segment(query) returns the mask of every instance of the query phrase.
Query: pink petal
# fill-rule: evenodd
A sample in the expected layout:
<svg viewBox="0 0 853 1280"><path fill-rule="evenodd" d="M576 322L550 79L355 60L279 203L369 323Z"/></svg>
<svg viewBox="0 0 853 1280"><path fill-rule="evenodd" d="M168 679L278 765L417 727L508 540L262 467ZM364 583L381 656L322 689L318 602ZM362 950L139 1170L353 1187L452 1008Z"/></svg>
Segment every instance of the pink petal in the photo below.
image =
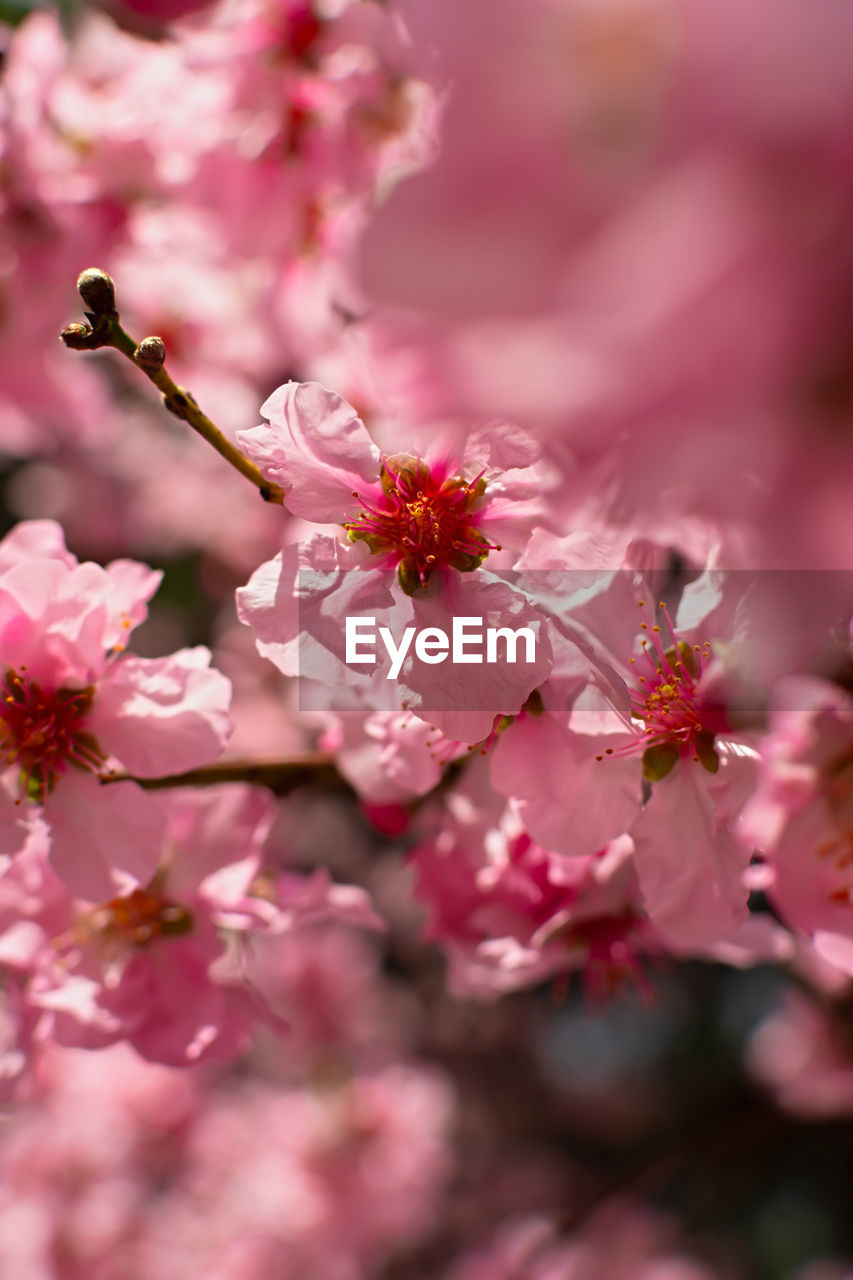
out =
<svg viewBox="0 0 853 1280"><path fill-rule="evenodd" d="M166 826L162 798L147 794L133 782L104 785L91 775L79 773L63 778L50 798L45 812L51 827L50 861L56 873L74 894L94 902L106 901L115 895L120 880L115 873L126 873L142 885L150 880L161 858Z"/></svg>
<svg viewBox="0 0 853 1280"><path fill-rule="evenodd" d="M319 523L341 523L354 506L353 491L376 484L380 466L380 454L354 409L337 394L314 382L300 383L291 381L274 392L260 410L270 424L236 434L240 446L261 469L266 478L285 487L287 508L295 514Z"/></svg>
<svg viewBox="0 0 853 1280"><path fill-rule="evenodd" d="M230 731L229 706L232 686L225 676L209 667L210 651L197 646L160 659L146 659L127 654L111 664L101 683L88 725L106 752L115 756L130 773L140 777L154 777L183 772L211 762L221 753Z"/></svg>
<svg viewBox="0 0 853 1280"><path fill-rule="evenodd" d="M644 904L651 920L673 945L687 950L734 938L740 924L747 918L747 891L742 875L750 856L737 844L715 810L715 793L719 784L696 763L684 758L668 777L653 784L652 795L631 831L635 845L635 858Z"/></svg>
<svg viewBox="0 0 853 1280"><path fill-rule="evenodd" d="M642 802L642 769L639 755L596 759L608 747L616 748L627 739L617 735L597 736L573 733L549 713L522 718L505 731L494 748L491 765L492 783L500 793L516 799L524 827L538 843L550 851L575 856L589 855L602 849L609 841L629 829L639 813Z"/></svg>
<svg viewBox="0 0 853 1280"><path fill-rule="evenodd" d="M413 597L413 621L416 628L438 627L452 637L454 617L482 618L482 628L530 628L536 636L534 661L527 663L525 641L520 639L514 664L506 660L502 641L497 662L453 663L452 652L444 662L434 665L423 664L410 654L403 663L397 687L408 709L453 740L474 743L489 737L496 715L517 715L532 691L546 680L551 669L552 655L546 620L513 586L479 570L474 576L449 575L443 580L431 580L429 590ZM478 651L485 659L485 640Z"/></svg>
<svg viewBox="0 0 853 1280"><path fill-rule="evenodd" d="M23 521L13 528L0 542L0 572L7 570L17 563L34 559L56 559L70 569L77 565L77 560L66 548L63 528L51 519Z"/></svg>

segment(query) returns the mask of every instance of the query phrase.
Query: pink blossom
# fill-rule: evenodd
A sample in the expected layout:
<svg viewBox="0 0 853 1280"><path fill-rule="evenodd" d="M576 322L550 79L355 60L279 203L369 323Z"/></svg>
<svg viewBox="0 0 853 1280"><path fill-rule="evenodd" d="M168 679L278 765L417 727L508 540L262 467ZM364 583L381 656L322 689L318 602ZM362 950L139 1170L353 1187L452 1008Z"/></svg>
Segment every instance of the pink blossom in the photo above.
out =
<svg viewBox="0 0 853 1280"><path fill-rule="evenodd" d="M853 700L842 688L807 676L780 681L775 691L769 731L762 743L762 762L757 787L743 812L742 838L762 851L770 866L768 894L788 925L812 935L817 949L847 973L853 972L853 956L850 949L853 846L850 774L853 760Z"/></svg>
<svg viewBox="0 0 853 1280"><path fill-rule="evenodd" d="M260 866L261 848L273 817L272 800L260 791L235 787L182 795L169 802L162 860L150 882L96 905L63 898L64 925L59 932L55 916L41 925L55 931L38 963L30 989L34 1003L49 1013L52 1036L61 1043L94 1048L125 1038L146 1058L178 1066L209 1059L233 1057L247 1045L254 1018L263 1014L263 1006L242 986L238 964L229 960L223 938L239 939L253 928L265 930L276 911L249 893Z"/></svg>
<svg viewBox="0 0 853 1280"><path fill-rule="evenodd" d="M396 568L403 589L410 595L425 587L434 573L451 569L470 573L504 542L518 546L543 512L536 498L542 480L536 468L528 469L534 454L512 435L501 440L480 436L469 447L481 470L469 480L464 480L453 457L439 455L429 461L404 454L381 456L354 409L337 395L316 383L290 383L278 389L261 408L270 425L239 433L239 443L269 479L284 486L287 506L294 514L317 523L343 523L351 541L365 543L381 568Z"/></svg>
<svg viewBox="0 0 853 1280"><path fill-rule="evenodd" d="M516 713L550 668L550 651L542 617L512 584L479 569L491 552L522 545L542 509L536 490L540 482L528 441L511 432L504 440L481 437L470 444L479 471L467 481L446 454L429 461L406 455L381 456L351 405L319 385L288 383L262 406L270 424L238 435L242 446L271 481L284 485L288 507L298 516L321 523L339 522L349 533L346 545L319 534L302 548L288 548L274 561L260 567L238 595L240 618L254 628L260 650L287 674L309 676L332 686L356 686L369 705L397 709L402 703L450 738L474 743L489 735L495 715ZM489 625L528 625L538 633L537 657L531 664L483 664L474 668L448 663L443 669L407 658L399 682L384 682L376 665L371 679L347 666L343 657L345 616L375 614L378 609L403 632L409 622L449 630L452 617L479 616Z"/></svg>
<svg viewBox="0 0 853 1280"><path fill-rule="evenodd" d="M579 969L592 996L608 992L625 979L644 984L638 955L661 947L656 931L645 922L632 854L632 841L624 836L588 857L567 857L537 845L524 828L516 806L504 802L488 788L488 772L483 761L472 761L430 832L416 844L410 857L417 877L417 895L430 911L425 935L440 942L449 955L451 988L458 993L488 998Z"/></svg>
<svg viewBox="0 0 853 1280"><path fill-rule="evenodd" d="M231 1091L213 1099L201 1123L193 1128L182 1168L168 1202L153 1219L142 1249L143 1270L173 1280L197 1267L214 1280L240 1274L255 1279L272 1273L283 1280L296 1280L307 1275L342 1277L376 1274L388 1258L424 1236L434 1224L441 1189L449 1171L445 1135L452 1116L452 1092L439 1072L397 1064L321 1089L289 1089L256 1083L241 1096Z"/></svg>
<svg viewBox="0 0 853 1280"><path fill-rule="evenodd" d="M357 790L360 796L372 806L390 805L397 801L426 794L439 783L444 766L451 761L467 755L470 749L465 744L447 738L436 729L409 711L395 712L375 712L367 716L354 714L335 718L333 725L324 733L321 743L325 749L334 753L338 768Z"/></svg>
<svg viewBox="0 0 853 1280"><path fill-rule="evenodd" d="M159 861L163 827L158 803L132 782L99 783L121 766L143 778L192 768L217 758L229 730L230 683L209 667L210 653L202 648L184 650L164 659L144 659L125 653L127 635L143 617L160 575L140 564L118 560L105 569L93 563L80 564L66 553L60 531L45 521L31 527L21 526L0 545L4 568L0 576L0 638L3 650L3 699L0 703L0 743L7 780L19 799L43 807L51 828L51 861L73 890L93 899L109 895L117 870L144 884Z"/></svg>
<svg viewBox="0 0 853 1280"><path fill-rule="evenodd" d="M727 721L722 661L714 656L714 629L730 620L732 597L723 613L711 579L702 578L685 590L675 622L664 607L657 623L631 572L564 575L548 607L572 647L557 662L591 681L579 694L577 680L543 690L544 714L522 718L502 735L493 753L492 776L499 791L516 801L522 819L533 837L555 852L578 856L591 854L622 833L630 832L645 910L672 945L688 949L732 937L746 914L745 853L731 830L752 782L754 750L743 751ZM643 799L642 784L651 784L651 795ZM572 819L566 820L566 800L572 804ZM566 777L565 759L573 762ZM566 612L556 612L559 598Z"/></svg>
<svg viewBox="0 0 853 1280"><path fill-rule="evenodd" d="M843 1022L834 1017L831 1008L823 1009L816 999L791 990L782 1004L764 1020L753 1034L748 1045L746 1058L750 1073L771 1091L778 1104L788 1111L798 1115L822 1117L848 1115L853 1111L853 1065L845 1040Z"/></svg>

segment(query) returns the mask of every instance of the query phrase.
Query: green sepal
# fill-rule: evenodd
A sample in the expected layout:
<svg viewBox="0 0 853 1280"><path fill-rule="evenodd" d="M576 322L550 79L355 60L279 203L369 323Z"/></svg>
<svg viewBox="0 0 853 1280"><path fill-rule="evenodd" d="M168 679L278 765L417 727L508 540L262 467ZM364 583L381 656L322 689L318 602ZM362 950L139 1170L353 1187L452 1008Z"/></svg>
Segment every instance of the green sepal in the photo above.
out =
<svg viewBox="0 0 853 1280"><path fill-rule="evenodd" d="M29 775L26 781L26 793L27 799L33 803L40 805L44 804L47 795L50 789L42 775L41 770L36 766Z"/></svg>
<svg viewBox="0 0 853 1280"><path fill-rule="evenodd" d="M454 551L448 558L448 565L459 572L472 572L479 568L487 556L488 550L479 555L474 553L458 551Z"/></svg>
<svg viewBox="0 0 853 1280"><path fill-rule="evenodd" d="M670 773L680 758L680 750L675 744L668 742L661 742L648 747L643 754L643 777L650 782L660 781Z"/></svg>
<svg viewBox="0 0 853 1280"><path fill-rule="evenodd" d="M676 646L668 648L665 652L666 661L672 670L676 672L679 661L683 668L694 678L698 676L699 671L694 650L685 640L679 640Z"/></svg>
<svg viewBox="0 0 853 1280"><path fill-rule="evenodd" d="M189 935L193 930L195 925L195 919L192 911L180 904L164 904L158 916L158 922L160 933L166 936L172 937Z"/></svg>
<svg viewBox="0 0 853 1280"><path fill-rule="evenodd" d="M401 453L389 457L383 461L380 470L380 484L385 494L390 494L401 482L414 493L420 489L424 474L423 464L420 459L408 454Z"/></svg>
<svg viewBox="0 0 853 1280"><path fill-rule="evenodd" d="M522 710L530 715L538 717L544 713L544 706L542 696L539 689L535 688L530 694L523 705Z"/></svg>
<svg viewBox="0 0 853 1280"><path fill-rule="evenodd" d="M407 596L411 597L419 590L425 589L417 569L411 562L404 560L399 563L397 574L400 587Z"/></svg>
<svg viewBox="0 0 853 1280"><path fill-rule="evenodd" d="M346 535L351 543L362 542L366 544L373 555L382 552L387 552L389 549L387 542L377 535L349 528Z"/></svg>
<svg viewBox="0 0 853 1280"><path fill-rule="evenodd" d="M714 745L714 734L704 730L695 735L693 739L694 751L704 769L710 773L717 774L719 767L719 756Z"/></svg>
<svg viewBox="0 0 853 1280"><path fill-rule="evenodd" d="M449 566L461 572L471 572L477 569L487 557L491 548L482 534L477 529L468 529L465 537L471 542L482 545L481 553L458 550L454 551L448 559Z"/></svg>

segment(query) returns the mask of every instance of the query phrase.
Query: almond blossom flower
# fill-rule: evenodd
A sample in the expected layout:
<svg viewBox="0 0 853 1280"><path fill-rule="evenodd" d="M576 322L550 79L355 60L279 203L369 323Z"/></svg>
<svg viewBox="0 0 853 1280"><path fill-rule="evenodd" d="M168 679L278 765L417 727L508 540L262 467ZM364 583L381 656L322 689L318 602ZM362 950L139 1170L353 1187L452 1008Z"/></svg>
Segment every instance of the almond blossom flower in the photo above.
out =
<svg viewBox="0 0 853 1280"><path fill-rule="evenodd" d="M450 794L436 831L415 846L410 856L417 876L417 895L431 911L425 936L439 941L448 952L451 988L458 994L488 998L534 985L552 976L563 981L571 971L580 970L587 991L593 998L608 994L624 982L633 982L642 990L649 986L642 972L642 955L666 950L666 945L644 915L630 839L622 836L591 856L575 857L552 853L536 844L524 829L515 806L484 790L485 774L471 785L470 770L465 784Z"/></svg>
<svg viewBox="0 0 853 1280"><path fill-rule="evenodd" d="M94 1050L125 1039L148 1059L176 1066L234 1058L248 1046L254 1026L263 1022L280 1032L286 1023L263 987L276 988L274 957L282 940L329 923L373 930L382 927L363 889L331 882L323 869L309 877L290 875L276 879L262 874L265 843L275 815L274 799L262 789L236 785L173 792L163 803L166 826L159 865L150 880L99 902L75 897L49 867L47 829L39 822L0 882L0 954L11 994L10 1027L18 1026L18 1046L8 1046L0 1068L13 1084L32 1037ZM259 971L250 944L269 938Z"/></svg>
<svg viewBox="0 0 853 1280"><path fill-rule="evenodd" d="M447 1137L453 1114L453 1093L445 1074L433 1068L396 1062L382 1068L311 1088L289 1088L249 1079L244 1089L217 1090L187 1135L181 1156L135 1253L140 1274L170 1280L197 1273L215 1280L264 1280L305 1280L306 1276L351 1280L383 1274L398 1253L405 1256L434 1226L452 1164Z"/></svg>
<svg viewBox="0 0 853 1280"><path fill-rule="evenodd" d="M743 812L742 833L746 846L757 846L769 863L766 892L786 924L812 936L817 954L849 974L853 974L853 700L847 691L827 681L801 676L780 681L775 690L769 733L761 740L761 763L757 787Z"/></svg>
<svg viewBox="0 0 853 1280"><path fill-rule="evenodd" d="M569 855L588 856L622 833L631 834L644 908L672 946L694 949L733 937L746 915L747 887L743 878L749 856L735 840L732 828L752 782L754 749L740 745L726 718L725 694L730 691L722 660L713 651L720 627L731 626L736 593L721 597L718 581L706 575L685 589L675 622L664 607L658 624L631 572L592 574L582 585L570 574L548 607L574 651L557 660L590 680L582 692L543 689L543 715L519 718L499 739L492 756L492 779L498 790L515 801L527 830L546 848ZM562 617L555 612L557 597L568 607Z"/></svg>
<svg viewBox="0 0 853 1280"><path fill-rule="evenodd" d="M238 595L239 617L254 628L259 649L287 674L314 677L329 686L356 687L369 706L399 711L401 702L450 738L474 743L489 735L495 715L516 713L551 668L544 618L511 583L485 571L483 564L491 553L523 546L534 523L544 518L540 491L544 482L530 439L508 429L469 439L464 464L439 444L426 459L406 454L381 455L352 406L317 383L289 383L275 391L261 409L269 424L238 434L239 443L270 481L283 485L286 505L295 515L320 524L338 523L346 530L347 543L317 535L301 548L290 547L258 569ZM344 618L351 615L371 616L379 611L403 633L408 623L450 631L453 617L478 617L496 625L530 626L538 635L536 658L530 663L433 666L406 659L399 682L368 679L344 661Z"/></svg>
<svg viewBox="0 0 853 1280"><path fill-rule="evenodd" d="M453 760L466 757L471 749L464 744L448 739L437 730L408 711L394 712L377 712L367 715L338 716L321 738L322 748L334 753L338 769L370 806L387 806L428 793L439 783L444 766Z"/></svg>
<svg viewBox="0 0 853 1280"><path fill-rule="evenodd" d="M66 926L51 938L32 982L32 1002L49 1012L53 1038L62 1043L94 1048L125 1038L146 1058L176 1066L212 1059L233 1058L248 1045L253 1023L265 1010L242 978L236 954L229 956L225 939L247 938L251 930L264 931L279 918L276 906L249 892L260 868L262 847L274 815L274 802L267 793L248 787L227 787L179 793L168 802L168 824L157 870L149 882L97 904L74 901L65 893Z"/></svg>
<svg viewBox="0 0 853 1280"><path fill-rule="evenodd" d="M478 472L464 479L459 462L444 452L426 459L402 453L383 457L355 410L337 394L316 383L288 383L274 392L260 409L269 424L238 433L239 444L269 480L283 485L286 505L293 514L319 524L343 524L351 542L364 542L380 568L395 569L403 592L410 595L427 587L434 573L444 571L471 572L503 544L523 547L532 524L543 519L539 495L543 477L531 439L508 429L471 438L465 452Z"/></svg>
<svg viewBox="0 0 853 1280"><path fill-rule="evenodd" d="M146 616L146 603L159 584L160 574L132 561L115 561L105 569L95 563L80 563L66 550L60 527L49 520L21 524L0 543L0 650L2 654L0 713L0 778L21 805L43 810L51 831L51 863L73 891L95 900L111 896L119 871L141 884L149 880L159 860L164 824L158 801L129 780L102 786L119 765L135 776L146 778L192 769L218 757L229 731L230 682L209 667L210 652L200 646L157 659L138 658L125 652L128 633Z"/></svg>

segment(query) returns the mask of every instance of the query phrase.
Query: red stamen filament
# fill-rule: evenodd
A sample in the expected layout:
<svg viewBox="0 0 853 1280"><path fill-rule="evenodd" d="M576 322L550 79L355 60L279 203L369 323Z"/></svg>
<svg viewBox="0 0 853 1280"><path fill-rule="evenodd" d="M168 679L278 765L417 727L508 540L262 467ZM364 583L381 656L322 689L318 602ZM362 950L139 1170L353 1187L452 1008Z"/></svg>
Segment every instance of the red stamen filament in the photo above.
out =
<svg viewBox="0 0 853 1280"><path fill-rule="evenodd" d="M77 690L68 688L48 689L29 677L26 666L18 670L6 669L0 687L0 767L16 766L21 768L19 801L35 785L43 798L69 766L98 773L104 769L106 760L97 742L85 728L94 693L92 686Z"/></svg>

